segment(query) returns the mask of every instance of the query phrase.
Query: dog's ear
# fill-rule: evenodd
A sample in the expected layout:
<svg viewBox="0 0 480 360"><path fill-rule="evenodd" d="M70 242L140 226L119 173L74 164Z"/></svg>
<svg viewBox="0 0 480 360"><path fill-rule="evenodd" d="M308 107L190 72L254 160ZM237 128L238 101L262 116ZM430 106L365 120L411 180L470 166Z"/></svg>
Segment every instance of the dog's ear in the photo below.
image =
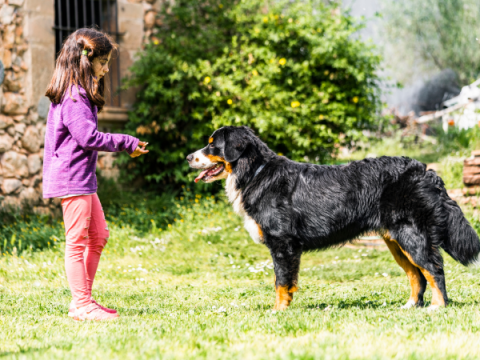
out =
<svg viewBox="0 0 480 360"><path fill-rule="evenodd" d="M238 160L241 156L247 147L251 142L250 136L254 132L239 131L239 128L234 128L230 130L224 131L224 137L225 141L224 144L224 148L225 160L231 163Z"/></svg>

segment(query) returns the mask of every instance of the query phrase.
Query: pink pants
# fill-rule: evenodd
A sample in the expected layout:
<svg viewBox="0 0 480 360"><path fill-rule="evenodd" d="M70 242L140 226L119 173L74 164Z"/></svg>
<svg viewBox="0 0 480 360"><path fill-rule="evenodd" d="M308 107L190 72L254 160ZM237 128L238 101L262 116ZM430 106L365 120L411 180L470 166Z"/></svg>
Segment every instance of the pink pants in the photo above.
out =
<svg viewBox="0 0 480 360"><path fill-rule="evenodd" d="M109 237L109 232L101 204L97 194L71 197L62 200L62 205L66 237L65 260L65 265L67 277L75 305L79 307L85 306L91 304L91 296L92 286L99 262L102 251L106 244Z"/></svg>

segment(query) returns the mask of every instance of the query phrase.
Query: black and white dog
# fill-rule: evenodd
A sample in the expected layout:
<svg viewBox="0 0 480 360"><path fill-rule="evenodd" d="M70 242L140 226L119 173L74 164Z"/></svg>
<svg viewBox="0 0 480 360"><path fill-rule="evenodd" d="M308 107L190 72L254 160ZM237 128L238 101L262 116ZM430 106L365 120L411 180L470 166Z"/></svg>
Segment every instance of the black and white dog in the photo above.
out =
<svg viewBox="0 0 480 360"><path fill-rule="evenodd" d="M446 290L442 257L439 249L443 249L456 260L465 265L475 261L480 251L480 242L476 233L465 218L459 206L448 196L441 178L433 171L426 171L426 166L418 161L403 157L383 157L352 162L348 165L326 166L295 162L274 153L247 127L223 127L213 133L207 146L187 156L190 167L203 170L194 181L210 182L226 178L226 193L236 212L245 219L245 227L255 242L265 244L269 249L274 262L276 297L275 309L282 310L288 307L297 288L301 254L305 251L322 249L345 243L368 231L376 231L381 234L395 259L408 275L411 287L411 295L404 308L423 305L423 296L428 282L431 286L433 295L431 309L447 305L448 300Z"/></svg>

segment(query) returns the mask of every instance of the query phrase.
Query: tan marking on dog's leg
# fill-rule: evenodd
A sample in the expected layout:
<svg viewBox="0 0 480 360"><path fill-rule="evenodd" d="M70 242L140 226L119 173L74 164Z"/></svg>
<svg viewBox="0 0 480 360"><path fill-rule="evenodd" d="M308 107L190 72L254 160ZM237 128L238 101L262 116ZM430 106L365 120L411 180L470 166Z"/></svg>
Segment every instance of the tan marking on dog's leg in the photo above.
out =
<svg viewBox="0 0 480 360"><path fill-rule="evenodd" d="M444 307L446 306L443 295L438 286L433 275L425 269L421 268L419 269L423 272L422 273L430 285L432 290L432 302L429 308L431 309L435 309L439 307Z"/></svg>
<svg viewBox="0 0 480 360"><path fill-rule="evenodd" d="M414 261L410 255L401 248L395 240L391 239L389 234L387 234L390 240L394 242L402 252L407 259L416 267L420 270L430 285L432 290L432 302L430 308L435 309L439 307L444 307L446 306L443 295L438 286L433 275L429 271L418 265ZM386 242L388 247L387 240Z"/></svg>
<svg viewBox="0 0 480 360"><path fill-rule="evenodd" d="M397 241L392 240L388 233L383 236L386 244L393 256L396 261L403 269L407 275L409 279L411 288L411 294L409 300L402 308L409 308L414 306L418 303L419 299L419 294L422 289L421 281L421 277L419 268L415 266L407 256L405 256L404 252L396 242Z"/></svg>
<svg viewBox="0 0 480 360"><path fill-rule="evenodd" d="M298 291L297 285L296 287L295 285L290 287L286 286L276 286L276 300L275 304L274 309L279 311L287 309L293 299L293 293L297 291Z"/></svg>

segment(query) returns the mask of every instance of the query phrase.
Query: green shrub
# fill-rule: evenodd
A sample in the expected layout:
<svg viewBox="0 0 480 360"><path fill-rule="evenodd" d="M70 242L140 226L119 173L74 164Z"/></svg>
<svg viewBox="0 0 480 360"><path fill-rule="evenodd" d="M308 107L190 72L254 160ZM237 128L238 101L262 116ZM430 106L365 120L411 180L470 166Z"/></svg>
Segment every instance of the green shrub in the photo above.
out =
<svg viewBox="0 0 480 360"><path fill-rule="evenodd" d="M149 141L150 154L139 159L136 167L127 169L125 179L141 176L148 181L164 184L181 184L193 180L194 175L189 170L184 156L205 145L206 140L213 130L224 125L248 125L276 151L297 160L323 161L335 153L338 147L350 145L362 137L362 130L376 128L375 115L379 105L376 70L380 58L353 34L360 28L348 15L340 15L334 7L325 6L323 2L314 0L300 2L248 0L221 3L202 0L179 0L170 8L165 9L163 24L158 30L157 39L147 47L131 70L133 75L126 85L141 87L128 126L129 132Z"/></svg>

